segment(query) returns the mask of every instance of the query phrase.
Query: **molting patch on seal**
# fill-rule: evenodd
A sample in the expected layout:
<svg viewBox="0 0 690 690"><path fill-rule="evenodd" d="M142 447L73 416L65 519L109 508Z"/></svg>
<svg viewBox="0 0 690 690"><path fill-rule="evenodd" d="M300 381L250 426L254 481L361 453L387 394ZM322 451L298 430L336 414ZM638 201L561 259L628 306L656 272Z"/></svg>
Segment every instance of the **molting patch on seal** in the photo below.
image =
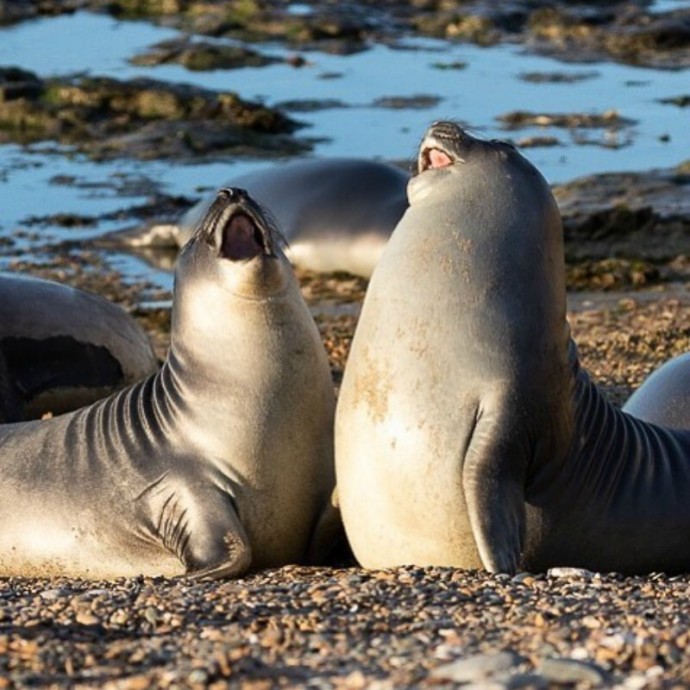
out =
<svg viewBox="0 0 690 690"><path fill-rule="evenodd" d="M142 328L123 308L96 294L56 282L20 274L0 272L0 347L4 352L7 377L22 405L24 418L37 418L48 412L60 414L85 406L147 376L158 369L158 361Z"/></svg>
<svg viewBox="0 0 690 690"><path fill-rule="evenodd" d="M23 418L22 406L16 391L9 376L7 364L2 349L2 343L0 343L0 424L21 421Z"/></svg>
<svg viewBox="0 0 690 690"><path fill-rule="evenodd" d="M14 385L24 398L28 400L50 388L71 387L95 387L115 386L123 380L123 371L120 363L109 351L106 347L80 342L69 336L56 336L38 340L29 338L9 337L0 340L0 346L4 352L8 369Z"/></svg>

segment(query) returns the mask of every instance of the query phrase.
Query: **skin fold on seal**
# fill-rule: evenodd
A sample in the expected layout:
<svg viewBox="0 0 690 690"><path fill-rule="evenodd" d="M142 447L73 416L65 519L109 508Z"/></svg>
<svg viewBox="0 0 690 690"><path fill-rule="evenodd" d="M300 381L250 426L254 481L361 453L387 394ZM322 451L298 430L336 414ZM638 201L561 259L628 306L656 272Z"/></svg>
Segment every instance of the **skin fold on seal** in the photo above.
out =
<svg viewBox="0 0 690 690"><path fill-rule="evenodd" d="M612 406L580 367L567 323L562 226L557 207L543 176L509 144L476 140L452 122L432 125L420 147L419 173L408 186L410 207L399 223L372 277L347 363L336 415L336 470L342 518L356 558L368 568L405 564L483 567L491 571L542 570L554 566L577 566L595 570L631 573L688 571L690 560L690 434L646 423Z"/></svg>
<svg viewBox="0 0 690 690"><path fill-rule="evenodd" d="M282 162L265 169L236 177L229 181L228 186L244 188L263 206L271 209L288 243L286 252L290 260L298 267L319 272L345 271L368 278L394 228L407 206L406 187L409 175L389 164L354 158L328 158ZM178 225L155 225L123 240L140 249L167 243L182 246L191 235L198 221L205 213L214 199L210 198L199 202L184 215Z"/></svg>
<svg viewBox="0 0 690 690"><path fill-rule="evenodd" d="M0 422L10 422L40 416L47 411L58 414L89 404L145 377L158 369L158 363L145 333L122 308L97 295L51 281L8 273L0 273Z"/></svg>
<svg viewBox="0 0 690 690"><path fill-rule="evenodd" d="M48 420L0 426L0 575L42 576L59 575L93 578L144 575L234 576L253 569L316 558L331 535L333 389L324 347L273 228L260 208L241 190L224 189L220 193L177 261L170 350L166 362L156 374L92 406Z"/></svg>

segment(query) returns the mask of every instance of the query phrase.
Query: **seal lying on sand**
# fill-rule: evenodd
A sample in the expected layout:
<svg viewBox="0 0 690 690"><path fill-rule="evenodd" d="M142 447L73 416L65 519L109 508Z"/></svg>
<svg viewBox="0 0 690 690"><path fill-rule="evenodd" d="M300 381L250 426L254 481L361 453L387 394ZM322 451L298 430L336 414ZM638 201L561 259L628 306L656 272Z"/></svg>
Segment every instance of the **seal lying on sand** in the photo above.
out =
<svg viewBox="0 0 690 690"><path fill-rule="evenodd" d="M275 165L269 169L241 176L231 181L230 185L246 188L259 203L271 209L278 221L289 244L288 257L298 267L320 272L345 271L369 278L392 232L407 206L406 187L409 176L397 168L384 163L357 159L313 159ZM208 207L210 199L199 203L184 216L180 224L180 240L185 241L195 224Z"/></svg>
<svg viewBox="0 0 690 690"><path fill-rule="evenodd" d="M302 560L318 546L317 521L328 505L333 486L332 446L333 390L325 350L277 237L254 202L241 190L222 190L190 242L182 250L177 265L170 352L158 373L92 406L45 421L0 426L0 574L30 576L62 575L92 578L143 575L235 576L247 570Z"/></svg>
<svg viewBox="0 0 690 690"><path fill-rule="evenodd" d="M147 376L159 367L145 332L122 308L97 295L47 280L7 273L0 273L0 361L0 420L5 422L38 416L47 411L58 414L89 404ZM6 376L4 386L1 382L3 368Z"/></svg>
<svg viewBox="0 0 690 690"><path fill-rule="evenodd" d="M686 571L690 566L690 434L649 425L611 406L580 368L566 319L562 228L558 211L544 178L510 144L475 140L453 123L434 124L421 143L418 174L408 185L410 206L397 227L372 277L347 363L336 415L336 469L343 520L356 557L364 566L425 565L482 566L492 571L541 570L557 564L631 573Z"/></svg>
<svg viewBox="0 0 690 690"><path fill-rule="evenodd" d="M0 353L0 424L23 419L23 406L13 385L10 379L6 361L3 355Z"/></svg>
<svg viewBox="0 0 690 690"><path fill-rule="evenodd" d="M679 429L690 429L690 353L685 353L676 357L665 363L651 374L633 394L625 404L623 410L636 417L652 423Z"/></svg>
<svg viewBox="0 0 690 690"><path fill-rule="evenodd" d="M407 206L406 186L409 176L394 166L374 161L336 158L332 159L312 159L276 164L269 168L234 178L227 186L245 188L259 203L272 210L289 244L286 252L291 261L299 267L320 272L343 271L369 277L391 233ZM125 241L134 247L158 246L175 243L182 246L191 235L197 223L213 202L211 198L200 201L184 215L178 225L156 225L128 237L119 236L119 241Z"/></svg>

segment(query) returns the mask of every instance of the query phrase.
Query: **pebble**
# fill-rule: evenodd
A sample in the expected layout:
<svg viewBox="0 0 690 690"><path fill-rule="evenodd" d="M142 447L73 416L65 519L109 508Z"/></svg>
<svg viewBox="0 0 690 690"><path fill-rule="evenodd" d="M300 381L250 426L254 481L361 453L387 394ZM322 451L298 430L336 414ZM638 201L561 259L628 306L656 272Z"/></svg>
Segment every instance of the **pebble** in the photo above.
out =
<svg viewBox="0 0 690 690"><path fill-rule="evenodd" d="M686 606L690 575L638 577L602 574L591 580L540 575L506 578L471 570L405 567L372 572L357 568L312 568L289 566L223 582L136 578L94 583L63 579L0 579L0 676L12 686L43 686L47 677L55 687L109 687L127 690L146 687L296 687L405 689L450 684L487 688L548 688L559 684L580 687L612 684L630 690L684 684L690 663L690 609Z"/></svg>
<svg viewBox="0 0 690 690"><path fill-rule="evenodd" d="M538 673L550 682L569 684L586 683L592 686L596 686L603 685L606 680L605 672L594 664L573 659L561 658L547 658L543 660L538 668Z"/></svg>
<svg viewBox="0 0 690 690"><path fill-rule="evenodd" d="M591 571L585 569L572 567L555 567L547 570L547 577L556 578L563 578L587 580L592 580L595 574Z"/></svg>
<svg viewBox="0 0 690 690"><path fill-rule="evenodd" d="M512 651L503 651L492 654L482 654L471 656L445 664L434 669L430 675L434 678L449 680L454 682L465 683L483 681L498 674L503 674L520 664L521 658Z"/></svg>

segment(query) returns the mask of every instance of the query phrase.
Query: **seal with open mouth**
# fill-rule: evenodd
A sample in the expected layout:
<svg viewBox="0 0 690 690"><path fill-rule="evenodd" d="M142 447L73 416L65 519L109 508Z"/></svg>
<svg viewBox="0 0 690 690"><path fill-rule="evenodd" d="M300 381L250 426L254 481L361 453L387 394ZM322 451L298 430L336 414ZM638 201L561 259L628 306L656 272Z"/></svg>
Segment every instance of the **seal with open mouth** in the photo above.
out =
<svg viewBox="0 0 690 690"><path fill-rule="evenodd" d="M315 528L331 529L319 516L328 515L333 483L332 450L333 389L324 347L273 229L259 207L242 190L222 189L191 240L183 249L177 262L170 351L159 372L105 400L53 419L0 426L0 574L30 576L63 575L93 578L141 575L234 576L251 569L300 561L313 554L321 539Z"/></svg>
<svg viewBox="0 0 690 690"><path fill-rule="evenodd" d="M336 469L343 520L356 557L364 566L377 567L406 564L480 567L493 571L540 570L559 564L630 573L686 571L690 566L690 433L649 425L611 406L580 368L566 319L562 224L548 185L535 168L507 143L477 140L451 122L433 124L421 144L418 174L408 185L410 207L395 230L371 280L345 372L336 415Z"/></svg>

